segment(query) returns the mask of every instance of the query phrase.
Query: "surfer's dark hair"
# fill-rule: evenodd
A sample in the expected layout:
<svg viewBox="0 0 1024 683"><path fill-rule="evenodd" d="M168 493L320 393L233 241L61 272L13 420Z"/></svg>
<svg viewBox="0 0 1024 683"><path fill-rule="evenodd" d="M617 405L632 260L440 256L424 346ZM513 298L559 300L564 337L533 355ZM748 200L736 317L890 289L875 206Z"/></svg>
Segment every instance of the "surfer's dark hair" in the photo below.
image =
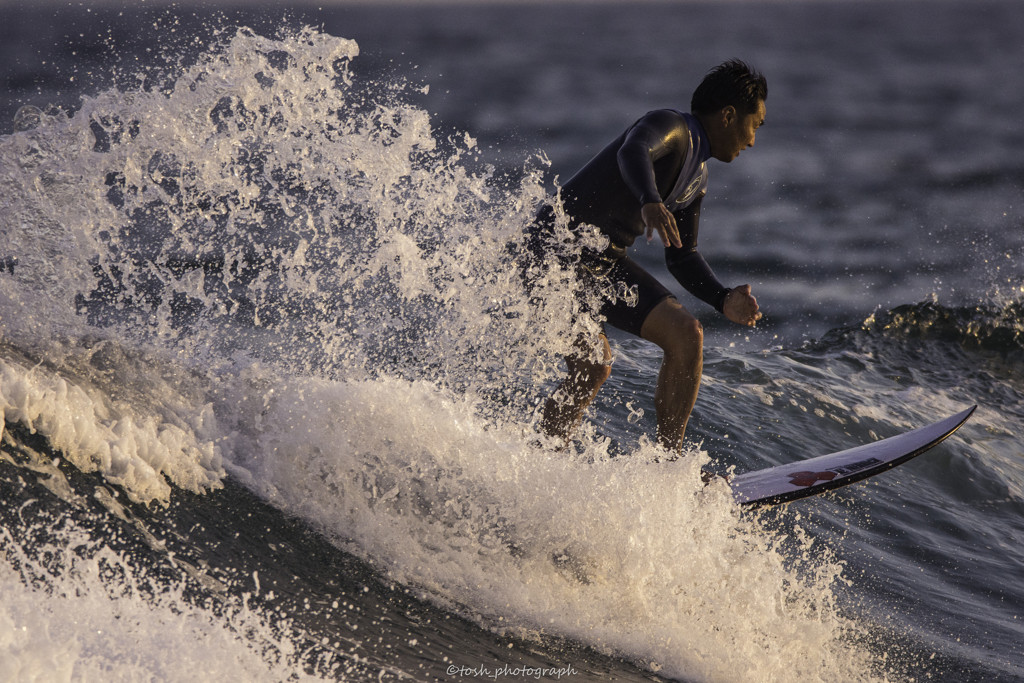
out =
<svg viewBox="0 0 1024 683"><path fill-rule="evenodd" d="M729 60L710 70L693 93L691 101L691 113L696 114L713 114L728 106L734 106L739 113L746 115L756 112L758 101L767 100L767 84L764 76L740 60Z"/></svg>

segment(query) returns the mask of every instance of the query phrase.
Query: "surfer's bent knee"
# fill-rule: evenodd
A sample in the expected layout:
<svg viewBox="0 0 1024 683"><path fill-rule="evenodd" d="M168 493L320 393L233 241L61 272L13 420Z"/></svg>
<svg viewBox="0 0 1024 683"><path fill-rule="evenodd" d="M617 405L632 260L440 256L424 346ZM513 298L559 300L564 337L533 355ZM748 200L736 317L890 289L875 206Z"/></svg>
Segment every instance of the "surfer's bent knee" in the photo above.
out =
<svg viewBox="0 0 1024 683"><path fill-rule="evenodd" d="M700 349L703 345L703 327L699 320L687 311L674 297L664 301L652 311L645 320L643 326L643 338L660 346L666 351L691 351L695 348Z"/></svg>

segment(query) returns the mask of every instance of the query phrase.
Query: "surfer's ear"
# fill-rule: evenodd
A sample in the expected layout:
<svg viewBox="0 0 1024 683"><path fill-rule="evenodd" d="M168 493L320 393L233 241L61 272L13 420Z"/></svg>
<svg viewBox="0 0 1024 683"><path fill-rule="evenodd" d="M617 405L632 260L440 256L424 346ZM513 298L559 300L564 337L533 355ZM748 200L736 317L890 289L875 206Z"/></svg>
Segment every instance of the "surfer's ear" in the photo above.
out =
<svg viewBox="0 0 1024 683"><path fill-rule="evenodd" d="M733 105L728 105L719 112L719 116L722 123L723 127L727 127L738 120L738 114L736 109Z"/></svg>

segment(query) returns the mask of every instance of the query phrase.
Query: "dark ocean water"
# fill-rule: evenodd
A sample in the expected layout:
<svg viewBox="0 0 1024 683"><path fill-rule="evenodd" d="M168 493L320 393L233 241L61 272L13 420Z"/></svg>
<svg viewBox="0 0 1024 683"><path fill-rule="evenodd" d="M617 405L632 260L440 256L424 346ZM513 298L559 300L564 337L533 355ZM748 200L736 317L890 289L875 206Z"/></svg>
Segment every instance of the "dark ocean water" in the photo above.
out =
<svg viewBox="0 0 1024 683"><path fill-rule="evenodd" d="M1024 409L1021 204L1024 199L1024 7L1018 3L936 1L299 7L0 5L0 332L0 401L6 420L0 452L0 681L357 680L1024 681L1024 464L1018 437ZM647 343L613 333L616 368L569 452L556 453L533 442L536 403L560 376L559 358L586 321L573 321L571 272L545 283L543 306L530 306L508 252L546 194L648 109L683 108L706 69L731 56L746 59L769 77L768 119L754 146L731 164L712 163L700 249L726 284L750 283L766 317L756 330L735 329L672 283L654 243L634 252L706 324L705 375L682 460L668 463L654 445L653 389L660 357ZM700 487L698 468L746 471L886 438L976 404L980 409L961 431L926 456L860 485L760 513L739 512L722 486Z"/></svg>

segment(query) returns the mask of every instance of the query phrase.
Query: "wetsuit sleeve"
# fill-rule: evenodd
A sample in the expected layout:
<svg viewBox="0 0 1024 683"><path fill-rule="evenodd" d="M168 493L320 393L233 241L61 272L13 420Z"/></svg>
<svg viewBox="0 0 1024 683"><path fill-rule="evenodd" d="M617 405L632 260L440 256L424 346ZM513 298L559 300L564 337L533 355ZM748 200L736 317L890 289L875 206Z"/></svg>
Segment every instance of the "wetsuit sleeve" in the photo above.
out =
<svg viewBox="0 0 1024 683"><path fill-rule="evenodd" d="M697 250L697 241L700 207L703 197L700 197L682 211L676 215L682 247L666 247L665 256L668 270L686 290L721 313L723 309L725 298L731 290L723 285Z"/></svg>
<svg viewBox="0 0 1024 683"><path fill-rule="evenodd" d="M677 113L667 110L657 110L649 113L635 123L627 133L617 155L620 173L624 181L642 205L649 203L661 203L663 199L657 187L654 166L654 161L671 154L677 154L681 160L688 150L690 142L688 128L685 122Z"/></svg>

